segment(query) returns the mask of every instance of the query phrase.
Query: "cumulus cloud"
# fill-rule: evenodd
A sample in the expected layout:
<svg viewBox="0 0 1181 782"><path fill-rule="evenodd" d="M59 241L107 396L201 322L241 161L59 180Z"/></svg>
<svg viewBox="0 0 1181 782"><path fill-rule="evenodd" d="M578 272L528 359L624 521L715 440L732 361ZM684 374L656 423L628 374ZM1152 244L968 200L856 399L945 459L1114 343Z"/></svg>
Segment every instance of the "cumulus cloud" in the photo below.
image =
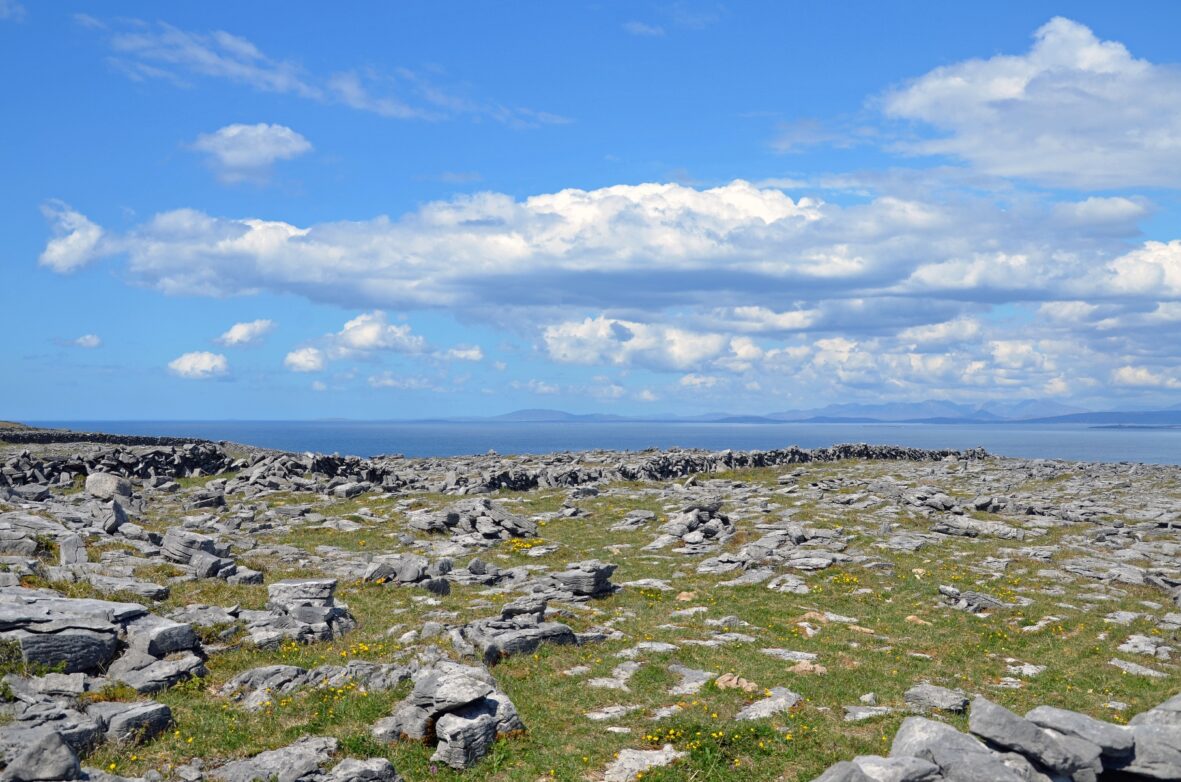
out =
<svg viewBox="0 0 1181 782"><path fill-rule="evenodd" d="M322 371L325 365L324 353L315 347L306 347L291 351L285 356L284 365L292 371L305 373Z"/></svg>
<svg viewBox="0 0 1181 782"><path fill-rule="evenodd" d="M254 344L260 341L263 337L274 329L275 323L268 319L259 319L249 322L240 322L233 325L216 340L220 344L230 347Z"/></svg>
<svg viewBox="0 0 1181 782"><path fill-rule="evenodd" d="M100 337L94 334L85 334L72 341L75 346L87 349L95 349L102 346L102 341Z"/></svg>
<svg viewBox="0 0 1181 782"><path fill-rule="evenodd" d="M588 364L639 365L667 369L686 369L722 355L729 348L726 335L694 332L663 325L620 320L600 316L579 321L569 321L546 327L543 336L549 357L561 362Z"/></svg>
<svg viewBox="0 0 1181 782"><path fill-rule="evenodd" d="M816 309L800 309L777 312L763 306L740 306L718 312L719 319L737 330L752 332L789 332L807 329L818 321L819 313Z"/></svg>
<svg viewBox="0 0 1181 782"><path fill-rule="evenodd" d="M434 361L480 361L484 350L465 344L437 348L395 314L442 310L513 331L557 363L723 378L729 392L790 399L795 392L831 396L986 393L1023 387L1073 395L1109 381L1112 371L1159 347L1160 326L1181 322L1181 242L1140 241L1136 221L1148 213L1138 199L1100 198L1056 202L1044 194L1003 201L961 192L954 199L874 195L841 206L737 181L711 189L655 183L562 191L521 198L485 192L429 203L401 216L300 226L282 221L218 217L183 209L157 215L121 233L106 232L78 214L72 223L99 232L83 257L122 257L127 278L172 294L226 296L264 292L299 296L361 312L333 331L296 347L284 363L295 371L322 371L332 361L380 362L384 354ZM689 396L692 389L673 380L661 397ZM586 387L569 384L558 391L587 394ZM52 244L70 231L56 228Z"/></svg>
<svg viewBox="0 0 1181 782"><path fill-rule="evenodd" d="M205 351L185 353L168 363L168 367L173 374L186 379L205 379L218 377L226 375L229 370L228 362L225 356Z"/></svg>
<svg viewBox="0 0 1181 782"><path fill-rule="evenodd" d="M1089 225L1053 220L1053 207L1035 202L1011 207L982 199L926 202L887 196L843 207L739 181L704 190L675 184L622 185L592 190L566 190L517 200L503 194L481 193L430 203L399 217L300 226L276 220L216 217L188 208L161 213L121 235L104 237L102 229L71 209L44 253L62 271L101 254L124 254L132 277L168 293L225 296L268 290L350 307L369 305L403 309L447 307L489 317L513 307L547 307L557 298L583 310L644 310L711 305L738 327L752 332L814 328L821 323L818 300L847 300L852 291L864 298L956 291L956 298L1013 295L1036 299L1077 298L1099 287L1098 271L1125 253L1132 224L1113 234L1111 224Z"/></svg>
<svg viewBox="0 0 1181 782"><path fill-rule="evenodd" d="M1155 295L1162 297L1175 297L1181 295L1181 239L1168 242L1148 241L1142 247L1117 258L1108 265L1109 275L1107 282L1117 291L1130 294Z"/></svg>
<svg viewBox="0 0 1181 782"><path fill-rule="evenodd" d="M305 137L288 127L277 124L258 123L253 125L233 124L222 127L216 131L198 136L191 146L195 150L206 154L211 165L223 181L232 183L249 180L258 182L265 181L275 161L292 159L311 151L312 145Z"/></svg>
<svg viewBox="0 0 1181 782"><path fill-rule="evenodd" d="M413 334L409 324L396 325L388 323L386 313L380 310L370 312L362 314L346 322L342 330L333 336L331 342L338 352L346 353L354 351L366 352L379 350L406 353L421 353L426 347L426 340L420 336Z"/></svg>
<svg viewBox="0 0 1181 782"><path fill-rule="evenodd" d="M968 340L977 335L980 330L979 323L969 318L961 318L950 321L911 327L902 330L898 335L899 339L904 342L923 347L945 346L952 343Z"/></svg>
<svg viewBox="0 0 1181 782"><path fill-rule="evenodd" d="M1086 25L1058 16L1038 29L1028 53L969 60L938 68L885 95L884 108L888 116L926 123L944 135L910 142L903 148L912 153L955 156L990 174L1026 178L1046 185L1096 189L1146 185L1176 187L1181 175L1181 70L1135 58L1121 42L1100 40Z"/></svg>
<svg viewBox="0 0 1181 782"><path fill-rule="evenodd" d="M99 244L103 237L103 229L61 201L50 201L42 206L42 211L49 223L53 234L39 258L40 264L60 273L71 272L87 264L96 257Z"/></svg>
<svg viewBox="0 0 1181 782"><path fill-rule="evenodd" d="M385 311L375 310L357 316L346 322L340 331L328 334L317 340L315 344L299 348L288 353L284 361L285 366L296 372L317 372L323 370L328 361L368 357L380 352L388 352L402 354L423 354L427 348L426 340L413 332L409 324L390 324ZM482 358L482 352L477 348L456 348L459 355L447 357L475 360Z"/></svg>
<svg viewBox="0 0 1181 782"><path fill-rule="evenodd" d="M167 292L225 296L264 289L289 291L340 304L369 300L393 306L439 306L486 301L489 287L504 280L516 301L546 302L573 277L596 275L602 284L584 286L581 296L599 301L628 288L614 284L622 278L681 273L665 281L695 290L712 289L721 281L768 277L788 281L842 279L870 270L878 259L864 258L847 241L834 246L820 237L807 237L821 217L822 205L810 199L793 200L780 191L738 182L704 191L673 184L618 186L591 191L569 190L517 200L503 194L483 193L429 204L396 220L381 216L370 221L326 223L305 228L276 220L218 218L188 208L162 213L119 238L117 249L126 254L132 274ZM860 233L896 229L916 216L892 201Z"/></svg>
<svg viewBox="0 0 1181 782"><path fill-rule="evenodd" d="M1138 387L1176 389L1181 388L1181 379L1175 376L1156 371L1140 366L1126 365L1118 368L1112 373L1112 380L1116 385Z"/></svg>
<svg viewBox="0 0 1181 782"><path fill-rule="evenodd" d="M1038 311L1046 320L1073 325L1088 320L1102 308L1098 305L1083 301L1056 301L1043 303L1039 306Z"/></svg>

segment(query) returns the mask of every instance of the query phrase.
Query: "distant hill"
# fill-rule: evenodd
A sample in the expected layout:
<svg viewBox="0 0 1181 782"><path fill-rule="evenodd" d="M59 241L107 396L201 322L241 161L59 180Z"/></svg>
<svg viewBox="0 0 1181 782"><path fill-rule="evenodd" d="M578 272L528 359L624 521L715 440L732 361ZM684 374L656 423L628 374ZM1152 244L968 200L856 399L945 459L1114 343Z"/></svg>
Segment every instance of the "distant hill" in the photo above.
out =
<svg viewBox="0 0 1181 782"><path fill-rule="evenodd" d="M1089 412L1084 409L1052 401L1035 399L1019 399L1007 401L991 401L976 406L939 400L928 400L917 402L863 404L836 404L814 409L771 413L767 416L776 420L841 423L900 422L939 422L943 423L1022 420Z"/></svg>
<svg viewBox="0 0 1181 782"><path fill-rule="evenodd" d="M1090 412L1025 420L1021 423L1040 424L1092 424L1097 425L1128 424L1146 426L1169 426L1181 424L1181 409L1174 409L1155 411L1122 411Z"/></svg>
<svg viewBox="0 0 1181 782"><path fill-rule="evenodd" d="M628 420L622 416L607 414L574 414L559 410L545 409L524 409L493 417L486 420L510 422L599 422L622 421Z"/></svg>
<svg viewBox="0 0 1181 782"><path fill-rule="evenodd" d="M1032 399L988 402L977 407L978 412L986 412L1003 419L1018 420L1059 416L1085 413L1090 412L1084 408L1063 404L1055 401Z"/></svg>
<svg viewBox="0 0 1181 782"><path fill-rule="evenodd" d="M836 404L817 409L771 413L770 418L787 421L831 422L836 423L908 421L934 418L957 419L998 418L994 414L980 411L970 405L937 400L927 400L919 402L863 404Z"/></svg>

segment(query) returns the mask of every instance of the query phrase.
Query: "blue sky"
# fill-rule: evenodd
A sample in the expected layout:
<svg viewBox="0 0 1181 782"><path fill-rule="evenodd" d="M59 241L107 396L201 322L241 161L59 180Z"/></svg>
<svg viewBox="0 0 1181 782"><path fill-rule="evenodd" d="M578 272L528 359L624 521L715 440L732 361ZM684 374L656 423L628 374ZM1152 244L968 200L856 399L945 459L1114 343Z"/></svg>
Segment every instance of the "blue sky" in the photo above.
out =
<svg viewBox="0 0 1181 782"><path fill-rule="evenodd" d="M840 3L473 3L349 4L347 12L310 4L82 3L0 0L0 229L3 272L0 419L392 418L492 414L529 406L623 413L767 412L857 401L944 399L969 403L1034 397L1093 408L1167 406L1181 402L1181 72L1174 43L1181 7L1172 3Z"/></svg>

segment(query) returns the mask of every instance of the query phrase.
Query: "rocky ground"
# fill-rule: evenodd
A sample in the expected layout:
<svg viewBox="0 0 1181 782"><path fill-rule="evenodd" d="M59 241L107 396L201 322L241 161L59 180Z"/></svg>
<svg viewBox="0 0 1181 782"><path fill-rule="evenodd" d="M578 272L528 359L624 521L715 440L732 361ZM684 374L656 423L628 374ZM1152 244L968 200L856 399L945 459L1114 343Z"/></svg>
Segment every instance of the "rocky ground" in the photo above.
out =
<svg viewBox="0 0 1181 782"><path fill-rule="evenodd" d="M220 444L52 436L10 428L0 449L0 759L5 780L146 779L308 782L468 780L906 780L1181 779L1181 680L1176 662L1181 624L1181 467L1018 460L880 446L839 446L815 451L586 453L417 459L287 454Z"/></svg>

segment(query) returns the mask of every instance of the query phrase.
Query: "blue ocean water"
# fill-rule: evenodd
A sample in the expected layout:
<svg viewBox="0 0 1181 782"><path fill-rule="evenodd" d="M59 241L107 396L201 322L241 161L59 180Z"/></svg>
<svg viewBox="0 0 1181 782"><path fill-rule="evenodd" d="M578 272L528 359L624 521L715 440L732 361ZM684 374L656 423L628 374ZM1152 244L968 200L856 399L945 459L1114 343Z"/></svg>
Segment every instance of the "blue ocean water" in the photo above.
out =
<svg viewBox="0 0 1181 782"><path fill-rule="evenodd" d="M1181 465L1181 429L1108 429L1066 424L1044 425L1000 424L976 425L784 423L780 424L672 423L373 422L355 421L57 421L36 423L47 426L124 434L181 436L230 441L290 451L310 451L356 455L401 454L408 456L448 456L483 453L492 448L502 454L608 449L617 450L682 447L743 450L780 448L794 445L810 449L845 442L886 443L925 448L984 448L997 455L1087 461L1124 461Z"/></svg>

